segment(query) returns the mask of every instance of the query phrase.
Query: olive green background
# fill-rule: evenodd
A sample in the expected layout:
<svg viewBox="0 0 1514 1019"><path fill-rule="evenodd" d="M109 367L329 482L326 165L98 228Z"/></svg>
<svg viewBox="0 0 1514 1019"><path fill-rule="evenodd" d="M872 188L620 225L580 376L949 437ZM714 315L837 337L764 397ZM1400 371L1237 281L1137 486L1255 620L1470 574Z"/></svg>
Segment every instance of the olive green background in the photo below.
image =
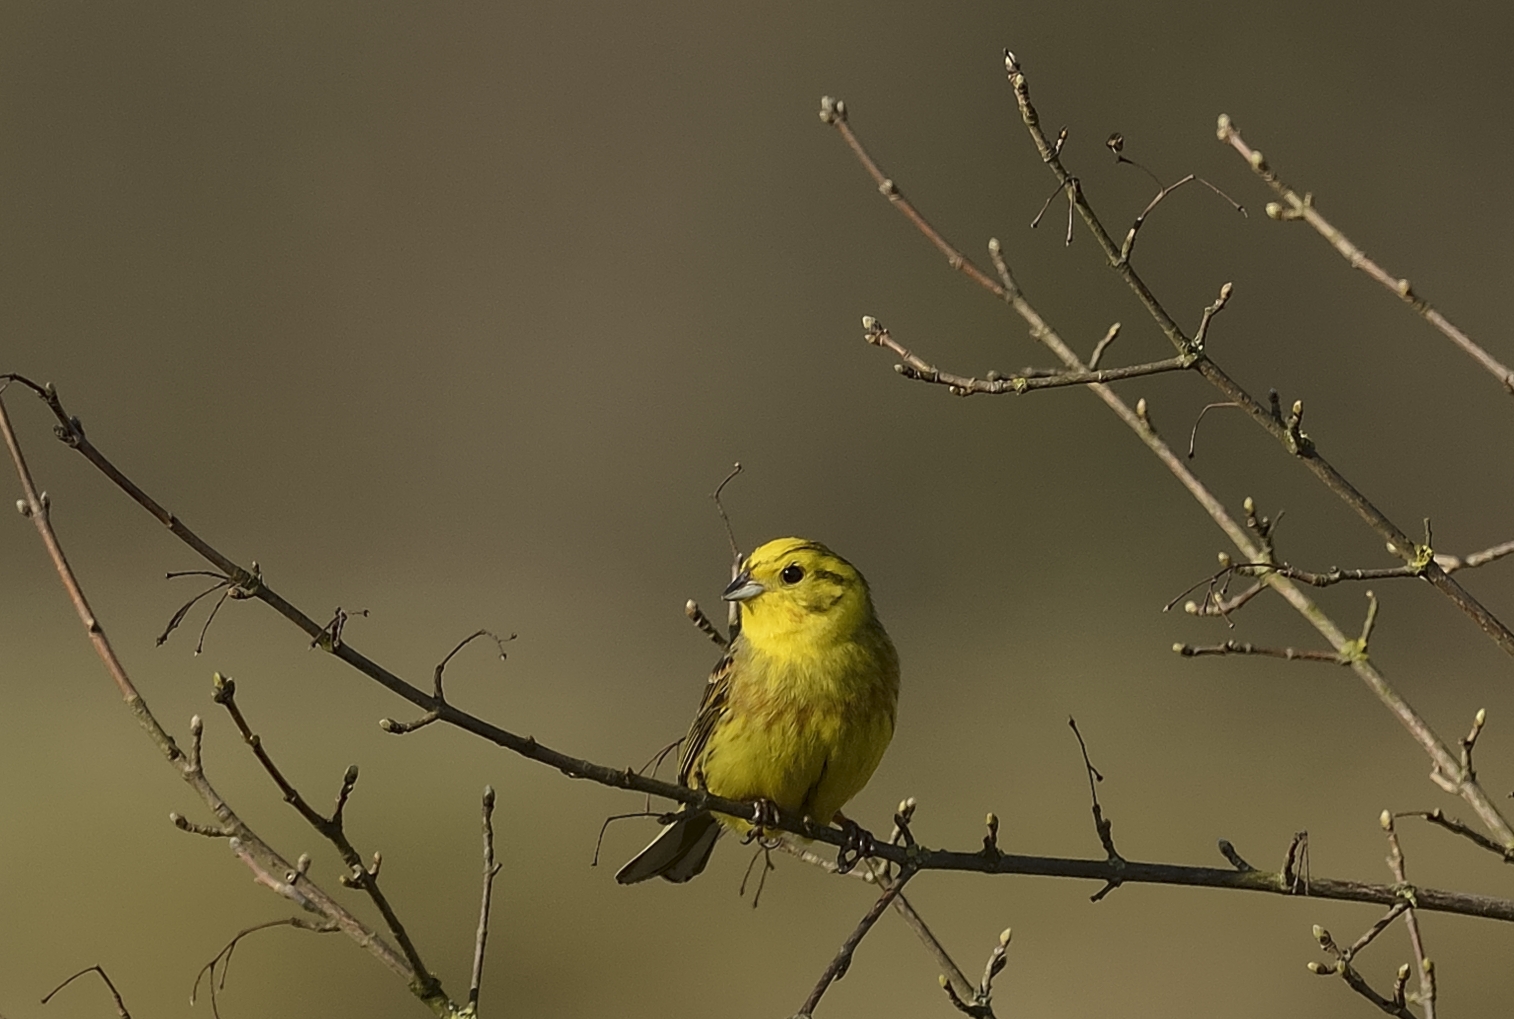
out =
<svg viewBox="0 0 1514 1019"><path fill-rule="evenodd" d="M1309 830L1313 874L1388 882L1378 811L1459 807L1427 781L1425 756L1349 672L1311 663L1177 659L1174 641L1320 645L1294 616L1262 599L1225 624L1159 612L1226 547L1210 521L1104 407L1079 390L964 401L900 380L861 338L860 315L878 315L908 347L967 373L1046 362L1016 318L963 280L880 197L815 109L831 92L902 190L974 257L996 235L1037 307L1085 352L1114 319L1126 323L1108 365L1165 356L1169 349L1082 232L1064 248L1064 204L1028 228L1054 183L1017 121L1000 51L1017 51L1047 125L1069 127L1066 159L1116 232L1148 202L1153 184L1102 148L1111 130L1164 180L1197 171L1246 203L1248 220L1196 185L1173 194L1146 225L1136 259L1175 315L1191 326L1225 280L1236 292L1209 349L1247 387L1307 400L1306 427L1349 477L1411 533L1433 516L1437 548L1464 553L1512 537L1514 405L1484 373L1306 230L1259 215L1269 193L1212 132L1221 111L1362 245L1508 362L1508 342L1510 13L1502 4L1039 4L7 5L0 24L0 368L55 382L96 443L184 520L314 616L365 608L347 640L418 684L458 638L481 626L519 634L503 664L475 646L453 664L449 693L469 710L563 750L616 766L637 765L684 730L715 652L682 618L686 597L715 606L729 562L709 493L735 459L747 466L726 500L743 545L790 533L826 541L865 570L905 665L896 743L852 812L878 831L901 796L920 798L916 834L929 845L976 846L990 808L1014 851L1099 856L1069 713L1087 735L1121 852L1134 859L1221 865L1216 838L1274 870L1294 830ZM604 867L589 866L602 820L642 800L577 781L440 726L397 740L374 723L411 711L257 604L228 604L194 657L203 608L161 649L153 640L200 581L161 579L199 561L51 435L45 410L15 388L5 395L94 606L152 706L179 737L203 713L209 774L258 831L332 887L339 865L275 794L208 695L212 669L235 676L252 722L307 796L328 804L347 764L363 767L348 818L426 956L454 995L464 995L477 906L479 790L498 789L500 874L483 1007L492 1014L789 1016L871 899L868 888L783 859L756 911L736 892L750 852L730 841L693 885L617 887L611 874L655 829L644 819L610 826ZM217 843L177 832L167 813L204 814L121 709L26 521L0 527L0 1010L8 1019L110 1015L102 987L77 985L44 1009L38 998L76 968L104 963L136 1016L184 1016L195 971L238 928L291 913ZM1376 907L1133 885L1092 906L1086 882L928 874L910 893L966 971L976 973L1001 927L1017 932L997 998L1000 1016L1371 1014L1342 984L1310 977L1313 922L1349 941L1380 914ZM1386 584L1373 658L1449 740L1487 707L1480 773L1495 796L1514 788L1512 663L1428 587ZM1232 507L1249 494L1283 520L1281 554L1308 567L1391 565L1379 541L1257 429L1232 411L1210 413L1195 468ZM223 1016L422 1016L398 981L348 941L278 930L243 943L221 1003ZM949 1016L933 964L896 919L885 916L820 1014ZM1514 929L1484 920L1426 916L1446 1011L1465 1016L1507 1010ZM1442 833L1406 826L1412 880L1508 896L1501 864ZM1125 382L1175 443L1214 394L1193 377ZM1504 618L1514 617L1513 564L1466 580ZM1396 927L1360 963L1380 989L1410 950ZM1320 595L1348 631L1365 608L1354 587Z"/></svg>

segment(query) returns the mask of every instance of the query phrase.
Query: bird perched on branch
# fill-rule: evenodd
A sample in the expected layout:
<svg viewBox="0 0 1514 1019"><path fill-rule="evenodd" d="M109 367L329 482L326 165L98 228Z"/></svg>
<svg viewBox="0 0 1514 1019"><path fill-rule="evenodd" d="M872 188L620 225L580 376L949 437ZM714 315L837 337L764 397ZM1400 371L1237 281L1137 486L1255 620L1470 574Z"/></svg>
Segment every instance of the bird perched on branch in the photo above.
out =
<svg viewBox="0 0 1514 1019"><path fill-rule="evenodd" d="M698 713L681 748L678 782L728 799L761 801L827 825L867 782L883 756L894 731L900 668L894 646L876 615L866 581L852 565L821 544L795 537L767 542L749 555L722 597L741 606L739 631L709 678ZM723 828L750 829L750 821L684 808L651 844L616 873L619 883L630 884L658 876L681 883L701 873Z"/></svg>

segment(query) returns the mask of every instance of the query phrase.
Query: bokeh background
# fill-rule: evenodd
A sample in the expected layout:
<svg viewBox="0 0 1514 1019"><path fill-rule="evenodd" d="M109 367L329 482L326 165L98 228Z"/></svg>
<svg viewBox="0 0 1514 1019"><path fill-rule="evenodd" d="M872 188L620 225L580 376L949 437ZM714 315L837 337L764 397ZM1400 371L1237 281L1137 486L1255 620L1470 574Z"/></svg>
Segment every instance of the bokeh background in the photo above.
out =
<svg viewBox="0 0 1514 1019"><path fill-rule="evenodd" d="M726 500L743 545L790 532L826 540L866 571L907 669L897 740L854 813L876 831L902 796L919 797L918 836L928 844L972 847L991 808L1015 851L1098 856L1070 714L1087 735L1120 849L1130 858L1221 865L1216 838L1274 870L1294 830L1309 830L1314 874L1387 882L1380 809L1459 808L1427 781L1425 757L1346 670L1266 660L1178 660L1174 641L1319 645L1296 618L1260 600L1225 625L1159 610L1213 567L1221 535L1121 424L1084 391L965 401L898 379L858 326L871 313L927 357L972 373L1046 362L1016 319L957 275L885 204L816 111L822 93L841 95L887 173L969 253L996 235L1040 311L1086 351L1114 319L1126 323L1110 365L1170 352L1082 232L1065 248L1060 204L1037 231L1028 226L1053 184L1015 116L1000 50L1017 50L1047 124L1070 128L1066 158L1117 231L1151 197L1151 181L1102 148L1111 130L1164 179L1200 172L1252 208L1247 220L1197 186L1174 194L1145 227L1137 260L1174 313L1191 325L1225 280L1237 285L1210 349L1246 386L1308 401L1308 429L1349 476L1409 531L1432 516L1438 549L1465 552L1512 537L1514 407L1489 378L1306 231L1259 215L1269 194L1212 132L1222 111L1356 240L1506 360L1510 255L1509 8L1501 3L1058 3L7 5L0 16L0 368L55 382L99 446L185 520L313 615L360 608L347 640L419 684L456 640L480 626L519 634L503 664L477 645L453 664L451 696L486 718L602 763L636 766L685 729L715 651L682 617L686 597L714 606L727 575L726 541L708 496L734 460L747 466ZM611 874L654 830L646 820L610 826L604 867L590 867L603 818L642 804L438 727L398 740L374 723L411 711L258 605L228 604L195 657L201 610L162 648L153 639L199 581L162 579L198 560L58 442L36 401L6 394L61 533L110 635L161 718L183 738L191 714L205 714L208 770L254 827L332 886L339 864L282 803L208 697L212 669L236 677L245 709L288 773L324 804L351 762L363 772L348 818L435 971L463 995L476 913L479 790L499 789L501 860L484 1008L519 1015L790 1015L872 897L867 887L782 859L756 911L737 890L750 853L731 842L694 884L617 887ZM290 913L217 844L175 831L167 813L203 813L119 706L26 522L14 516L0 536L0 1012L10 1018L108 1015L102 988L78 985L44 1010L39 996L78 967L104 963L137 1016L184 1016L195 971L239 928ZM1006 925L1017 933L998 996L1000 1016L1369 1014L1344 986L1308 976L1314 922L1350 940L1380 913L1369 907L1187 889L1126 886L1094 906L1078 881L927 874L911 897L970 974ZM1373 658L1449 740L1487 707L1480 773L1497 795L1514 787L1511 662L1432 590L1386 584ZM1379 542L1253 425L1222 411L1206 418L1196 468L1233 507L1249 493L1282 523L1282 554L1305 566L1392 564ZM243 944L221 1004L228 1016L424 1015L396 980L349 942L276 930ZM895 918L885 917L821 1012L949 1016L933 964ZM1510 926L1433 914L1423 919L1447 1011L1494 1015L1514 992ZM1425 884L1510 895L1506 870L1442 832L1407 828L1410 877ZM1196 378L1165 376L1120 385L1177 441L1212 394ZM1466 578L1493 609L1514 617L1513 564ZM1380 988L1410 951L1396 928L1360 964ZM1356 587L1320 595L1348 630L1365 607Z"/></svg>

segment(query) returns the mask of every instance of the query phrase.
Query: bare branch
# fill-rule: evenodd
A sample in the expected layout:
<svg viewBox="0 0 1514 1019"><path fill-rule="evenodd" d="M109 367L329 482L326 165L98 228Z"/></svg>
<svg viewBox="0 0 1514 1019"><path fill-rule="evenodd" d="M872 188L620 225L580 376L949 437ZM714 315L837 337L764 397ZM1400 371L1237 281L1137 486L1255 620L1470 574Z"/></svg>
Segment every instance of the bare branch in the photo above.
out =
<svg viewBox="0 0 1514 1019"><path fill-rule="evenodd" d="M1127 262L1133 250L1138 231L1149 214L1170 194L1179 188L1195 179L1195 174L1189 174L1170 185L1162 186L1157 194L1137 217L1129 229L1120 249L1120 259Z"/></svg>
<svg viewBox="0 0 1514 1019"><path fill-rule="evenodd" d="M1514 863L1514 849L1506 848L1457 819L1446 817L1440 808L1428 811L1400 812L1392 815L1396 818L1407 817L1418 817L1467 839L1481 848L1501 857L1507 863Z"/></svg>
<svg viewBox="0 0 1514 1019"><path fill-rule="evenodd" d="M1012 936L1012 930L1006 927L1000 934L986 962L983 978L970 996L964 997L957 992L952 983L943 975L940 979L941 986L953 1005L958 1011L975 1019L996 1019L992 1006L992 986L995 979L1007 964L1007 949Z"/></svg>
<svg viewBox="0 0 1514 1019"><path fill-rule="evenodd" d="M1134 410L1107 386L1095 383L1087 387L1130 427L1225 532L1246 560L1264 560L1266 536L1253 528L1261 545L1239 524L1152 427L1141 400ZM1072 371L1088 369L1054 329L1025 298L1004 266L999 272L1004 284L988 276L955 248L889 183L886 196L948 260L948 264L1009 305L1029 325L1031 336L1046 346ZM1438 774L1455 775L1454 754L1369 660L1354 660L1351 667L1388 710L1393 713L1429 755ZM1293 422L1285 421L1276 397L1269 397L1270 407L1263 407L1220 372L1203 373L1273 435L1292 443L1299 456L1309 451L1299 445L1301 406L1297 407ZM1396 552L1415 562L1422 557L1432 560L1425 575L1513 654L1514 636L1480 606L1467 603L1445 585L1455 584L1433 561L1433 551L1415 543L1390 523L1386 526L1408 543L1393 545ZM1270 574L1265 580L1337 650L1345 650L1351 639L1298 587L1286 579ZM1043 158L1061 176L1072 179L1056 160L1058 152L1044 137L1017 61L1008 53L1005 61L1025 120ZM1450 790L1465 798L1501 842L1514 847L1514 830L1476 782L1451 782ZM887 180L846 121L844 103L828 98L822 102L822 119L836 128L870 176L881 183ZM1124 276L1170 337L1186 347L1189 341L1127 265ZM1112 245L1090 209L1084 212L1107 254L1113 259ZM1328 484L1333 470L1321 461L1308 463ZM1001 246L993 240L988 247L996 266L1003 266ZM1382 533L1375 511L1352 503ZM1200 353L1196 366L1212 364ZM1351 494L1356 490L1338 479Z"/></svg>
<svg viewBox="0 0 1514 1019"><path fill-rule="evenodd" d="M202 980L207 980L213 1016L219 1019L218 1002L219 993L224 989L227 976L234 953L240 942L251 934L276 927L289 927L314 933L335 933L341 929L336 924L322 923L296 917L261 923L241 930L206 963L197 974L190 996L191 1006L196 1003L199 988Z"/></svg>
<svg viewBox="0 0 1514 1019"><path fill-rule="evenodd" d="M1118 336L1122 326L1119 322L1115 322L1109 328L1104 336L1095 346L1088 360L1088 367L1090 371L1096 369L1101 357ZM1002 258L997 260L1002 262Z"/></svg>
<svg viewBox="0 0 1514 1019"><path fill-rule="evenodd" d="M1311 883L1309 868L1308 835L1307 831L1300 831L1295 833L1288 846L1283 867L1279 875L1281 888L1288 894L1298 894L1309 895Z"/></svg>
<svg viewBox="0 0 1514 1019"><path fill-rule="evenodd" d="M1386 835L1389 845L1388 864L1408 908L1404 912L1404 921L1408 930L1420 977L1420 988L1418 1002L1424 1010L1424 1019L1436 1019L1436 994L1434 964L1426 955L1415 909L1417 895L1414 888L1408 883L1403 856L1394 826L1392 813L1384 809L1380 816L1380 823Z"/></svg>
<svg viewBox="0 0 1514 1019"><path fill-rule="evenodd" d="M1232 401L1221 401L1210 403L1204 406L1196 417L1190 433L1190 438L1187 457L1192 460L1196 455L1196 437L1201 422L1210 410L1224 408L1237 408L1241 405Z"/></svg>
<svg viewBox="0 0 1514 1019"><path fill-rule="evenodd" d="M361 855L345 834L343 812L360 773L355 764L346 769L330 818L324 817L311 806L276 766L258 735L253 732L235 699L235 682L217 672L214 676L213 699L225 708L245 742L278 788L282 796L306 822L335 847L347 868L341 883L365 891L380 912L419 982L434 984L436 979L425 965L397 913L380 887L378 879L381 858L377 853L371 866L364 865ZM448 659L475 637L482 635L482 630L459 644L436 669L436 684L440 687L442 670Z"/></svg>
<svg viewBox="0 0 1514 1019"><path fill-rule="evenodd" d="M1069 717L1069 725L1078 741L1088 780L1092 804L1091 809L1097 833L1114 875L1107 878L1104 887L1091 897L1091 901L1098 902L1122 883L1120 873L1126 862L1117 851L1112 836L1112 821L1104 817L1097 793L1096 783L1101 782L1104 778L1090 762L1086 744L1074 718Z"/></svg>
<svg viewBox="0 0 1514 1019"><path fill-rule="evenodd" d="M1445 572L1451 573L1460 569L1480 567L1514 553L1514 541L1509 541L1462 557L1446 554L1436 553L1435 560Z"/></svg>
<svg viewBox="0 0 1514 1019"><path fill-rule="evenodd" d="M1195 347L1201 350L1205 347L1208 331L1213 319L1227 304L1233 292L1233 286L1232 282L1226 282L1221 288L1215 301L1204 308L1200 324L1193 338L1192 342Z"/></svg>
<svg viewBox="0 0 1514 1019"><path fill-rule="evenodd" d="M1234 624L1229 619L1230 614L1245 606L1249 601L1268 588L1266 583L1259 581L1233 597L1228 595L1228 580L1233 574L1227 570L1207 581L1207 589L1204 599L1200 602L1189 600L1184 603L1183 609L1188 615L1221 617L1233 628ZM1169 611L1183 595L1179 595L1179 599L1173 599L1162 611Z"/></svg>
<svg viewBox="0 0 1514 1019"><path fill-rule="evenodd" d="M92 972L97 973L100 978L106 985L114 1001L119 1019L131 1019L130 1014L125 1005L121 995L101 965L97 964L81 970L66 979L41 999L41 1003L45 1005L60 991L77 979L85 974Z"/></svg>
<svg viewBox="0 0 1514 1019"><path fill-rule="evenodd" d="M1400 902L1361 939L1349 949L1343 949L1335 943L1328 930L1317 924L1312 931L1322 950L1333 956L1334 960L1330 965L1312 961L1306 967L1313 973L1324 976L1340 975L1349 987L1383 1012L1401 1019L1419 1019L1405 1004L1401 992L1406 967L1400 968L1400 983L1396 984L1393 998L1385 998L1374 990L1351 964L1353 951L1360 945L1364 947L1403 910Z"/></svg>
<svg viewBox="0 0 1514 1019"><path fill-rule="evenodd" d="M1110 861L940 850L876 846L876 856L899 866L909 862L918 869L971 871L998 874L1032 874L1081 879L1228 888L1390 905L1396 900L1392 887L1341 880L1313 879L1302 893L1278 874L1128 861L1116 870ZM334 647L327 642L320 646L409 702L437 713L438 719L571 777L659 796L705 811L752 817L754 804L724 799L705 792L643 776L628 768L614 768L571 756L474 716L434 697L367 658L346 642ZM1514 835L1476 781L1458 781L1459 761L1368 661L1358 660L1351 667L1411 732L1491 831L1514 846ZM1206 509L1248 559L1259 555L1245 528L1234 520L1145 421L1104 385L1089 387L1131 427ZM1514 900L1420 889L1419 908L1514 921ZM140 493L138 501L172 521L174 532L230 576L253 577L181 524L111 465L105 473L129 492ZM1266 579L1337 648L1350 640L1289 580L1272 575ZM1004 294L998 283L983 278L1033 324L1033 331L1069 366L1083 367L1076 356L1021 297ZM845 841L842 831L781 811L772 827L838 847ZM257 597L313 637L323 628L270 589L259 574ZM321 894L321 905L371 951L385 943ZM43 510L0 403L0 425L20 466L29 509L36 518ZM133 709L170 761L178 761L183 755L149 715ZM395 971L409 977L409 966L401 954L389 949L379 957ZM274 873L294 870L268 848ZM244 843L255 837L238 819L233 826ZM210 790L213 811L235 817ZM80 615L97 628L85 605ZM135 692L121 672L126 689Z"/></svg>
<svg viewBox="0 0 1514 1019"><path fill-rule="evenodd" d="M908 898L901 893L894 898L892 905L895 911L915 934L943 971L943 976L961 995L972 996L973 987L924 920L913 907ZM807 863L833 873L840 873L835 861L815 853L789 838L779 841L778 849ZM864 860L862 867L851 870L850 875L872 884L881 885L888 879L884 869L871 860Z"/></svg>
<svg viewBox="0 0 1514 1019"><path fill-rule="evenodd" d="M996 371L989 371L984 379L964 376L939 370L899 344L879 321L871 316L864 316L862 322L865 332L864 339L870 344L888 349L899 357L903 363L895 366L895 370L905 378L946 386L950 394L958 396L1015 394L1020 395L1033 390L1108 382L1189 369L1193 358L1180 356L1149 363L1104 370L1078 370L1039 376L1016 375L1006 378Z"/></svg>
<svg viewBox="0 0 1514 1019"><path fill-rule="evenodd" d="M502 866L495 862L494 833L492 818L496 797L493 787L486 785L482 800L483 876L479 921L476 934L474 953L467 1007L472 1012L476 1012L481 986L489 928L493 883Z"/></svg>
<svg viewBox="0 0 1514 1019"><path fill-rule="evenodd" d="M836 955L824 971L794 1019L810 1019L824 994L832 983L842 978L848 970L857 947L916 871L906 864L898 876L893 879L843 943Z"/></svg>
<svg viewBox="0 0 1514 1019"><path fill-rule="evenodd" d="M733 561L739 563L742 557L739 545L735 538L732 526L721 499L722 494L726 486L742 472L743 468L741 462L735 462L730 472L719 484L711 496L724 525L728 539Z"/></svg>
<svg viewBox="0 0 1514 1019"><path fill-rule="evenodd" d="M438 705L446 702L444 688L444 672L451 659L475 639L487 636L496 644L501 661L508 657L503 645L516 639L514 632L503 639L491 631L480 629L460 641L434 668L432 697ZM394 735L404 735L418 730L437 721L441 717L439 711L433 709L416 719L408 722L387 718L381 719L379 723L381 729Z"/></svg>
<svg viewBox="0 0 1514 1019"><path fill-rule="evenodd" d="M1394 277L1379 266L1318 212L1311 193L1299 194L1280 180L1259 151L1252 148L1245 142L1229 117L1221 114L1217 123L1217 136L1221 142L1229 144L1266 183L1283 199L1282 203L1269 203L1266 209L1269 218L1280 221L1302 220L1310 225L1343 256L1351 267L1360 270L1398 297L1487 371L1500 381L1507 391L1514 395L1514 372L1486 351L1414 292L1408 280Z"/></svg>
<svg viewBox="0 0 1514 1019"><path fill-rule="evenodd" d="M1103 251L1112 269L1123 279L1180 354L1199 354L1192 367L1229 400L1238 403L1255 422L1275 437L1323 483L1356 513L1410 565L1429 559L1423 575L1466 614L1507 653L1514 655L1514 633L1470 594L1434 563L1432 550L1415 542L1321 456L1313 441L1301 430L1302 404L1295 401L1292 419L1281 422L1199 349L1164 308L1129 262L1120 258L1120 252L1082 192L1079 182L1060 162L1059 147L1053 147L1041 128L1038 114L1030 100L1026 75L1011 53L1006 55L1006 70L1024 122L1042 158L1068 192L1073 203Z"/></svg>
<svg viewBox="0 0 1514 1019"><path fill-rule="evenodd" d="M1334 652L1299 650L1291 647L1279 648L1267 648L1231 640L1218 645L1200 646L1177 643L1173 644L1173 651L1184 657L1239 655L1267 656L1291 660L1325 662L1338 665L1349 665L1351 661Z"/></svg>
<svg viewBox="0 0 1514 1019"><path fill-rule="evenodd" d="M303 869L292 866L240 819L206 778L197 753L186 754L155 718L114 652L101 625L93 613L48 519L48 503L36 487L0 396L0 428L19 476L24 497L21 503L34 525L97 653L137 721L162 754L211 811L228 834L233 851L252 869L261 882L312 910L340 928L395 973L401 976L416 996L431 1006L446 1002L446 996L435 978L413 968L409 961L304 875ZM225 575L250 580L253 575L234 566ZM82 439L82 428L70 418L70 426ZM191 727L197 744L200 728L197 721Z"/></svg>
<svg viewBox="0 0 1514 1019"><path fill-rule="evenodd" d="M1162 187L1161 180L1157 175L1144 165L1124 155L1124 136L1117 132L1110 135L1105 144L1115 156L1117 164L1124 164L1134 166L1146 173L1158 187ZM1244 217L1250 218L1244 206L1237 202L1222 190L1203 177L1194 178L1222 198ZM1173 185L1173 190L1178 185Z"/></svg>

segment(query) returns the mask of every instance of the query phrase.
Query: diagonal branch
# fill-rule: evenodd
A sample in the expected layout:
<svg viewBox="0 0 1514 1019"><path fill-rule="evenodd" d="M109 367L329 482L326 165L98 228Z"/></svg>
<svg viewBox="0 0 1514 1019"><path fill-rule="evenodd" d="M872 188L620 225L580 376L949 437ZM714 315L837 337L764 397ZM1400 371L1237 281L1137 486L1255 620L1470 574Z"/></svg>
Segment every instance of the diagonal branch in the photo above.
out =
<svg viewBox="0 0 1514 1019"><path fill-rule="evenodd" d="M440 1016L452 1008L435 977L415 970L408 960L305 875L303 866L291 865L242 821L206 778L198 752L201 727L197 716L190 725L195 742L187 755L156 719L128 675L88 603L49 520L48 501L36 488L3 402L0 397L0 430L15 465L24 497L18 505L33 522L94 647L141 728L216 817L239 858L254 871L255 876L339 927L393 972L405 979L414 993Z"/></svg>
<svg viewBox="0 0 1514 1019"><path fill-rule="evenodd" d="M1295 402L1291 419L1282 420L1203 354L1203 345L1187 336L1123 255L1081 191L1079 180L1060 161L1060 145L1053 145L1041 128L1039 115L1030 100L1027 80L1014 56L1006 51L1006 70L1024 122L1042 158L1069 193L1070 198L1106 256L1110 267L1123 279L1180 354L1198 354L1193 368L1283 445L1325 485L1362 518L1404 561L1418 569L1423 577L1445 595L1507 653L1514 655L1514 633L1435 563L1433 550L1409 537L1319 453L1313 441L1301 430L1302 402Z"/></svg>
<svg viewBox="0 0 1514 1019"><path fill-rule="evenodd" d="M908 899L902 893L893 898L892 907L916 935L926 950L935 960L942 971L942 978L959 996L971 997L975 991L972 985L921 916L916 912ZM778 845L778 849L807 863L833 873L841 873L835 861L812 851L790 839L782 839ZM871 860L863 860L864 867L851 869L848 874L872 884L881 884L886 878L883 869L875 867Z"/></svg>
<svg viewBox="0 0 1514 1019"><path fill-rule="evenodd" d="M1514 863L1514 850L1500 845L1474 829L1457 819L1447 817L1440 808L1428 811L1399 812L1393 817L1417 817L1467 839L1483 849L1498 855L1507 863Z"/></svg>
<svg viewBox="0 0 1514 1019"><path fill-rule="evenodd" d="M1048 140L1040 127L1038 114L1030 103L1026 81L1012 55L1005 62L1026 124L1045 162L1054 172L1099 243L1111 266L1120 274L1181 355L1196 355L1192 367L1304 463L1325 485L1363 518L1401 556L1466 614L1505 651L1514 656L1514 633L1447 574L1437 563L1432 550L1414 541L1361 494L1317 451L1311 439L1301 430L1302 404L1295 403L1293 418L1285 420L1255 399L1224 372L1183 331L1127 262L1082 194L1080 183L1060 162L1060 145ZM845 102L826 96L821 101L820 119L837 130L886 198L947 258L948 265L1009 304L1027 321L1032 338L1049 346L1056 334L1025 300L1005 267L1000 269L1001 282L990 277L943 237L904 196L893 180L885 176L850 127ZM1056 342L1072 360L1063 359L1069 369L1087 371L1088 367L1058 338ZM1002 266L997 240L990 245L997 266Z"/></svg>
<svg viewBox="0 0 1514 1019"><path fill-rule="evenodd" d="M848 969L856 949L883 913L887 909L916 871L907 864L898 876L888 883L883 892L853 930L825 970L793 1019L809 1019L830 985L844 976Z"/></svg>
<svg viewBox="0 0 1514 1019"><path fill-rule="evenodd" d="M901 867L1007 875L1014 874L1216 888L1390 905L1398 900L1393 886L1314 877L1303 887L1286 874L1123 860L1118 867L1108 859L1084 859L876 844L871 855ZM415 705L438 712L439 720L569 776L612 787L656 795L706 811L750 818L756 806L644 776L629 768L615 768L574 757L486 721L436 698L366 658L345 642L333 648L327 640L320 646ZM1460 774L1459 758L1444 746L1368 661L1358 660L1351 665L1430 752L1445 788L1461 795L1500 838L1514 845L1514 837L1474 779ZM1181 459L1106 386L1095 384L1089 387L1114 408L1190 490L1248 559L1259 557L1246 532L1189 472ZM132 709L161 749L243 844L265 855L268 874L298 874L298 870L261 842L205 782L202 773L187 770L186 756L141 705ZM301 875L298 886L326 914L397 973L411 978L406 959ZM1514 922L1514 900L1432 889L1418 889L1418 908ZM1349 640L1294 584L1273 574L1268 581L1336 647ZM56 543L0 401L0 425L22 477L27 504L50 548ZM845 832L781 811L768 826L837 847L845 845ZM324 629L271 590L260 578L256 596L314 636ZM252 576L196 535L190 545L204 548L206 557L234 576ZM1082 363L1043 322L1044 341L1070 368ZM104 639L85 603L75 603L92 628L90 637ZM110 477L119 477L128 491L141 491L111 464ZM76 590L65 564L60 573L70 590ZM114 676L119 665L112 654L107 663ZM193 534L175 519L176 532ZM139 502L159 506L143 493ZM1016 295L1032 318L1035 312ZM127 689L136 693L120 670Z"/></svg>
<svg viewBox="0 0 1514 1019"><path fill-rule="evenodd" d="M1221 114L1217 122L1217 136L1221 142L1229 144L1266 183L1283 199L1283 203L1269 203L1266 210L1269 218L1276 220L1304 220L1344 257L1351 267L1360 270L1409 305L1412 309L1503 384L1507 391L1514 395L1514 372L1471 339L1416 293L1407 279L1394 277L1379 266L1316 210L1312 193L1299 194L1281 181L1259 151L1252 148L1244 141L1228 115Z"/></svg>
<svg viewBox="0 0 1514 1019"><path fill-rule="evenodd" d="M215 672L212 698L226 710L244 741L278 788L282 796L312 828L336 848L347 869L340 883L364 891L383 917L386 925L405 956L412 971L420 982L430 984L435 982L396 911L379 884L380 856L375 852L373 865L365 865L361 855L345 834L344 809L357 782L359 772L356 765L349 766L344 776L332 815L328 818L313 808L277 767L258 734L253 732L235 699L235 682Z"/></svg>
<svg viewBox="0 0 1514 1019"><path fill-rule="evenodd" d="M1459 758L1397 691L1371 661L1357 654L1350 667L1429 755L1433 765L1432 779L1444 789L1465 799L1501 844L1514 848L1514 831L1479 784L1461 768ZM1000 244L995 238L987 245L1000 280L992 279L951 244L890 183L885 195L947 258L951 268L964 274L1011 307L1028 324L1031 337L1044 345L1070 370L1086 370L1087 366L1023 295L1003 259ZM1225 533L1246 562L1266 561L1265 551L1190 469L1185 459L1175 453L1141 412L1144 400L1134 409L1105 384L1094 383L1087 386L1138 436ZM1339 654L1349 652L1353 641L1293 582L1272 572L1261 579L1303 616ZM844 103L828 97L822 101L821 119L837 129L869 174L878 180L886 180L847 122ZM1422 548L1428 578L1432 571L1444 577L1429 548ZM1024 107L1026 119L1034 125L1036 116L1026 97ZM1048 143L1043 150L1043 158L1057 159L1055 151ZM1011 60L1011 66L1022 90L1023 78ZM1290 437L1294 432L1285 424L1279 426ZM1270 423L1273 416L1265 408L1262 413ZM1037 126L1032 135L1044 142ZM1204 357L1195 366L1211 364Z"/></svg>

